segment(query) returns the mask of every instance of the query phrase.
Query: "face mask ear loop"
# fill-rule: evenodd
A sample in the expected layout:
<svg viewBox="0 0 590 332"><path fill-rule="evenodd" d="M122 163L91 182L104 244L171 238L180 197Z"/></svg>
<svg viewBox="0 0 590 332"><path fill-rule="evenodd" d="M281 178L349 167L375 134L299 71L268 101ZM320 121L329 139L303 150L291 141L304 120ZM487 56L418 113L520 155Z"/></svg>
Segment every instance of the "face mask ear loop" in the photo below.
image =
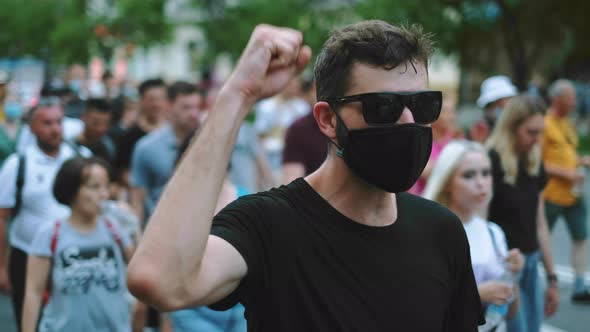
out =
<svg viewBox="0 0 590 332"><path fill-rule="evenodd" d="M338 157L342 158L343 156L343 148L338 145L338 144L328 137L327 137L330 142L335 146L337 147L336 154ZM331 109L335 114L338 122L348 131L348 129L344 122L336 111L331 108L333 107L330 107Z"/></svg>

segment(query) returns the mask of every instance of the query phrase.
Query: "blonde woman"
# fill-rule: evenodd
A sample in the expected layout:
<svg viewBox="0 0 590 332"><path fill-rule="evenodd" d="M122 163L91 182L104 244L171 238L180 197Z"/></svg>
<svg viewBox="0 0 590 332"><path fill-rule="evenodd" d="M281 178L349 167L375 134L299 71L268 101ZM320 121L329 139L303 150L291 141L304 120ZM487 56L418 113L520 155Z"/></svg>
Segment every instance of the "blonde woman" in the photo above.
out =
<svg viewBox="0 0 590 332"><path fill-rule="evenodd" d="M490 204L488 218L502 227L506 234L509 248L518 248L525 254L525 265L519 280L521 291L521 309L515 318L508 322L508 332L531 331L539 331L543 315L543 308L537 269L538 261L542 257L548 277L548 286L545 296L544 316L551 316L557 309L559 298L551 251L551 247L543 200L541 195L547 181L541 157L540 141L544 127L544 115L546 107L541 99L525 94L511 98L486 144L489 150L494 181L494 196Z"/></svg>
<svg viewBox="0 0 590 332"><path fill-rule="evenodd" d="M518 249L508 250L504 234L499 226L484 219L480 212L485 210L491 198L492 190L491 164L486 151L481 144L467 141L452 141L442 150L439 160L434 167L424 193L425 198L436 201L446 206L457 215L463 224L470 246L471 261L481 300L486 308L486 325L479 331L494 331L506 317L511 317L518 311L517 289L515 285L515 275L522 269L523 258Z"/></svg>

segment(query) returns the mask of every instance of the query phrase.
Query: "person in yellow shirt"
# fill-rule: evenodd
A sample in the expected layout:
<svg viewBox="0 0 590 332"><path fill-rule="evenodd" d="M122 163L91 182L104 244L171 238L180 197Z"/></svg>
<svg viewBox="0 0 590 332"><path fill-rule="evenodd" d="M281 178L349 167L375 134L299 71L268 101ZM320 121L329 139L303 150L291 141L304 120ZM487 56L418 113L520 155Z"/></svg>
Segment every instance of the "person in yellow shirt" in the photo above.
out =
<svg viewBox="0 0 590 332"><path fill-rule="evenodd" d="M575 126L567 117L576 107L576 96L573 84L569 81L561 79L556 81L550 86L549 93L551 104L545 119L545 129L542 141L542 151L545 167L549 180L543 194L546 202L546 216L551 230L560 216L564 217L573 242L572 259L576 276L573 290L572 301L576 303L590 304L590 293L584 284L586 242L587 234L587 215L585 202L582 196L584 185L584 172L582 167L590 167L590 157L577 155L578 139Z"/></svg>

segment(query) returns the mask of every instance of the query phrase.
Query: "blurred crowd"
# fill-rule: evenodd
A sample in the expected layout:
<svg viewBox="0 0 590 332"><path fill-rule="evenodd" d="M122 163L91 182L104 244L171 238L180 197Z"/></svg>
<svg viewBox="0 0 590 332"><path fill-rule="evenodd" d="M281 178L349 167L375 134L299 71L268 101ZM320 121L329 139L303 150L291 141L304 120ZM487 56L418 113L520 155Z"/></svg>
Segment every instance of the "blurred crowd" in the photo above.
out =
<svg viewBox="0 0 590 332"><path fill-rule="evenodd" d="M198 307L164 315L135 301L125 289L125 267L182 153L199 134L222 83L206 78L197 82L148 79L137 85L118 81L107 71L100 82L89 82L85 66L72 66L60 84L47 84L30 106L9 93L10 75L0 72L0 289L11 292L16 321L23 330L80 330L90 323L112 330L155 328L178 331L246 331L242 306L223 312ZM433 141L429 163L410 192L440 202L460 217L469 239L474 270L489 326L507 320L508 331L538 331L544 314L549 316L558 309L557 281L551 255L549 232L560 216L565 218L574 246L572 260L576 276L571 299L577 303L590 303L590 296L584 283L587 222L582 189L590 157L578 155L579 139L571 117L576 111L576 92L572 81L558 80L547 87L545 96L537 91L520 94L507 76L493 76L483 81L477 103L484 116L463 129L458 123L456 98L445 95L439 119L432 125ZM313 78L305 76L294 78L279 95L260 101L241 126L229 165L217 165L229 171L218 204L218 210L237 197L285 184L316 171L326 159L328 142L317 127L313 112L316 96ZM539 283L537 263L543 262L548 280Z"/></svg>

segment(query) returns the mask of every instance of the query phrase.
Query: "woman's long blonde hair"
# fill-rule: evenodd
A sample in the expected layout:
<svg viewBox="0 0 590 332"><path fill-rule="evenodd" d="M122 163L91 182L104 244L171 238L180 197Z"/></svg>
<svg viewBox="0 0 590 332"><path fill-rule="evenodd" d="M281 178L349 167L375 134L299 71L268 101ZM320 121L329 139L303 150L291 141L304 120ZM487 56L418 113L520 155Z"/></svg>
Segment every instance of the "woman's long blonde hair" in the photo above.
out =
<svg viewBox="0 0 590 332"><path fill-rule="evenodd" d="M542 99L528 94L524 94L513 97L508 103L505 110L503 110L499 120L491 135L486 142L486 148L495 150L499 156L502 169L505 175L503 180L507 183L514 185L517 179L519 156L516 150L516 144L517 140L516 133L520 125L534 115L540 114L545 115L546 106ZM532 176L538 175L542 160L540 144L536 144L524 157L525 167L526 172Z"/></svg>
<svg viewBox="0 0 590 332"><path fill-rule="evenodd" d="M449 207L450 203L450 199L448 189L449 183L452 177L455 173L463 159L468 152L478 152L487 157L487 152L483 146L477 142L462 140L453 140L446 145L441 152L429 177L423 195L424 198L432 200Z"/></svg>

